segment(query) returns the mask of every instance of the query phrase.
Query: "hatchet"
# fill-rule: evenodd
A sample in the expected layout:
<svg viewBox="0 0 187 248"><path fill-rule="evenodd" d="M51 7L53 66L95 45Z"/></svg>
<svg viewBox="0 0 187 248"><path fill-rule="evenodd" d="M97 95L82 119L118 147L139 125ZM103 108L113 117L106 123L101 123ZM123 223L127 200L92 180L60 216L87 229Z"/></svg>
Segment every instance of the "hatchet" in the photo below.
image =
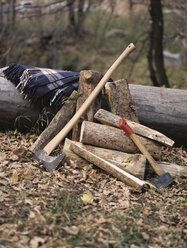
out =
<svg viewBox="0 0 187 248"><path fill-rule="evenodd" d="M165 172L161 166L155 161L151 155L147 150L138 137L123 118L119 120L119 127L125 131L133 141L142 153L147 159L152 167L159 177L155 178L153 183L154 183L157 188L165 188L171 184L173 183L173 179L170 174Z"/></svg>
<svg viewBox="0 0 187 248"><path fill-rule="evenodd" d="M134 44L130 43L123 52L112 65L105 74L92 92L86 100L75 114L59 133L41 150L37 151L33 156L33 159L37 161L41 164L42 164L45 169L51 172L55 169L57 169L60 164L65 157L65 155L61 153L58 157L49 156L51 153L67 135L78 121L79 121L80 117L84 114L91 104L95 99L101 91L110 78L112 74L119 66L122 62L135 48Z"/></svg>

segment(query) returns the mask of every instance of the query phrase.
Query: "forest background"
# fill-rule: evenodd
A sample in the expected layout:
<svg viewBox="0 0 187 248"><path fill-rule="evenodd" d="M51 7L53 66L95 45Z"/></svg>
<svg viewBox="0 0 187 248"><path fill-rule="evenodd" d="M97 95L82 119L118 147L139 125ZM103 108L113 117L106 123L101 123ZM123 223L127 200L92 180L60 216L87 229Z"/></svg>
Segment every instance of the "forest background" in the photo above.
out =
<svg viewBox="0 0 187 248"><path fill-rule="evenodd" d="M187 26L186 22L187 12L187 3L183 0L176 1L170 0L157 1L153 0L99 0L39 0L0 0L0 67L6 66L12 63L18 63L28 65L57 69L77 71L88 69L99 71L104 73L116 58L129 43L133 42L137 49L129 58L127 62L121 66L117 72L113 75L114 79L126 78L130 83L181 88L185 89L187 85Z"/></svg>

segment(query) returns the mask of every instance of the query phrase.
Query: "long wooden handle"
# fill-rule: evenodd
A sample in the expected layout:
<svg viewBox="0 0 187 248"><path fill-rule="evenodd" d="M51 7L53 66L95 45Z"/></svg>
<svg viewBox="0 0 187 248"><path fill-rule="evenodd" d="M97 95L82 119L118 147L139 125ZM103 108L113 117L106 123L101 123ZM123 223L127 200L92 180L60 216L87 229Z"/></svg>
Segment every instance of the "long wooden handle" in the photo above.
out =
<svg viewBox="0 0 187 248"><path fill-rule="evenodd" d="M156 173L160 176L165 173L165 172L161 166L155 161L151 155L147 150L144 145L143 145L138 137L134 132L123 118L119 120L119 127L123 129L129 136L131 138L138 148L147 159L152 167Z"/></svg>
<svg viewBox="0 0 187 248"><path fill-rule="evenodd" d="M98 95L101 91L105 84L106 84L113 73L127 56L135 49L135 47L133 43L130 43L128 46L118 58L112 65L106 73L92 92L83 104L71 119L59 133L44 147L44 149L48 155L57 147L60 142L64 139L74 126L79 120L80 118L85 112Z"/></svg>

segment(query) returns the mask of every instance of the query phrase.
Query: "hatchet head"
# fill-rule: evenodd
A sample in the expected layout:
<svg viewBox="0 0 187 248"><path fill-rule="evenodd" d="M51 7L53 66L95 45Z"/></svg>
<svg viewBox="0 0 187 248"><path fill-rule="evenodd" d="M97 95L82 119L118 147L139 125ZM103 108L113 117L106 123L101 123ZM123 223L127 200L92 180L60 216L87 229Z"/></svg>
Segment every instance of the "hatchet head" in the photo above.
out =
<svg viewBox="0 0 187 248"><path fill-rule="evenodd" d="M166 173L162 174L162 175L158 177L153 180L153 183L157 188L162 189L167 187L173 183L174 181L170 174L169 173Z"/></svg>
<svg viewBox="0 0 187 248"><path fill-rule="evenodd" d="M43 165L43 166L47 171L51 172L56 169L58 169L61 163L65 161L65 155L63 154L61 154L56 157L51 156L47 155L46 151L44 150L40 150L36 151L32 158L36 161L40 163L39 164Z"/></svg>

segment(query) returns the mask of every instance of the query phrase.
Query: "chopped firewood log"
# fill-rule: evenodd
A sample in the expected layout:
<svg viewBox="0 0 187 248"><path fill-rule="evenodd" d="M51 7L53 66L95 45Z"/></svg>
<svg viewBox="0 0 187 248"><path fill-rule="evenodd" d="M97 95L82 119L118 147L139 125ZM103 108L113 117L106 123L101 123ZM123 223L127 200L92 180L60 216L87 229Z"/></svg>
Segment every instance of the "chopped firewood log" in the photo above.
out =
<svg viewBox="0 0 187 248"><path fill-rule="evenodd" d="M187 177L187 166L181 166L173 163L163 162L158 162L159 165L163 168L165 172L167 172L171 174L171 176L176 177Z"/></svg>
<svg viewBox="0 0 187 248"><path fill-rule="evenodd" d="M163 134L157 131L147 127L143 125L126 119L126 120L128 124L133 130L135 133L148 138L159 142L167 146L173 146L174 143L175 142ZM115 127L119 127L118 123L119 121L122 117L121 117L103 109L99 109L94 116L95 119L103 124L108 125Z"/></svg>
<svg viewBox="0 0 187 248"><path fill-rule="evenodd" d="M69 98L68 99L54 117L51 121L47 128L41 133L39 137L36 141L31 147L31 151L34 152L35 152L40 149L43 149L48 142L62 129L71 118L73 115L75 111L77 96L77 91L73 91Z"/></svg>
<svg viewBox="0 0 187 248"><path fill-rule="evenodd" d="M81 167L83 167L89 165L89 162L83 158L79 156L70 149L70 145L75 142L77 141L73 141L67 138L66 137L63 147L63 152L66 156L66 160L68 163L69 159L74 161Z"/></svg>
<svg viewBox="0 0 187 248"><path fill-rule="evenodd" d="M108 103L110 111L115 114L133 121L138 122L139 122L136 108L132 100L127 81L124 79L113 82L107 83L105 87L105 92L107 96Z"/></svg>
<svg viewBox="0 0 187 248"><path fill-rule="evenodd" d="M94 164L103 170L107 172L113 176L117 178L128 185L129 185L137 189L137 190L141 190L142 188L146 188L150 185L146 182L134 176L123 170L117 166L112 163L107 161L103 158L102 158L95 154L87 150L82 144L78 144L72 143L70 147L70 149L78 155L89 161L89 162Z"/></svg>
<svg viewBox="0 0 187 248"><path fill-rule="evenodd" d="M145 170L146 160L145 156L141 154L130 154L114 150L97 147L88 145L85 145L79 142L73 141L66 139L63 151L67 157L68 157L73 160L75 160L82 165L84 163L85 165L85 159L82 158L77 155L73 152L71 151L70 147L72 143L75 144L79 145L94 154L117 166L122 169L131 174L141 179L144 179Z"/></svg>
<svg viewBox="0 0 187 248"><path fill-rule="evenodd" d="M82 71L80 72L79 85L78 91L80 96L78 97L76 107L76 111L78 111L78 110L89 96L96 86L101 79L102 78L102 74L101 73L89 70L87 71ZM87 111L85 113L80 119L73 129L72 135L72 139L76 141L78 141L80 136L80 128L83 121L84 120L93 121L95 112L99 109L101 108L101 95L100 93L97 97L89 107Z"/></svg>
<svg viewBox="0 0 187 248"><path fill-rule="evenodd" d="M128 153L138 153L139 151L138 149L133 142L123 130L117 128L104 125L96 123L85 121L84 120L81 127L80 142L83 143L101 147L105 148L114 149L120 151L122 151ZM147 149L155 159L159 158L159 155L161 151L161 145L157 142L155 142L147 138L138 136Z"/></svg>

